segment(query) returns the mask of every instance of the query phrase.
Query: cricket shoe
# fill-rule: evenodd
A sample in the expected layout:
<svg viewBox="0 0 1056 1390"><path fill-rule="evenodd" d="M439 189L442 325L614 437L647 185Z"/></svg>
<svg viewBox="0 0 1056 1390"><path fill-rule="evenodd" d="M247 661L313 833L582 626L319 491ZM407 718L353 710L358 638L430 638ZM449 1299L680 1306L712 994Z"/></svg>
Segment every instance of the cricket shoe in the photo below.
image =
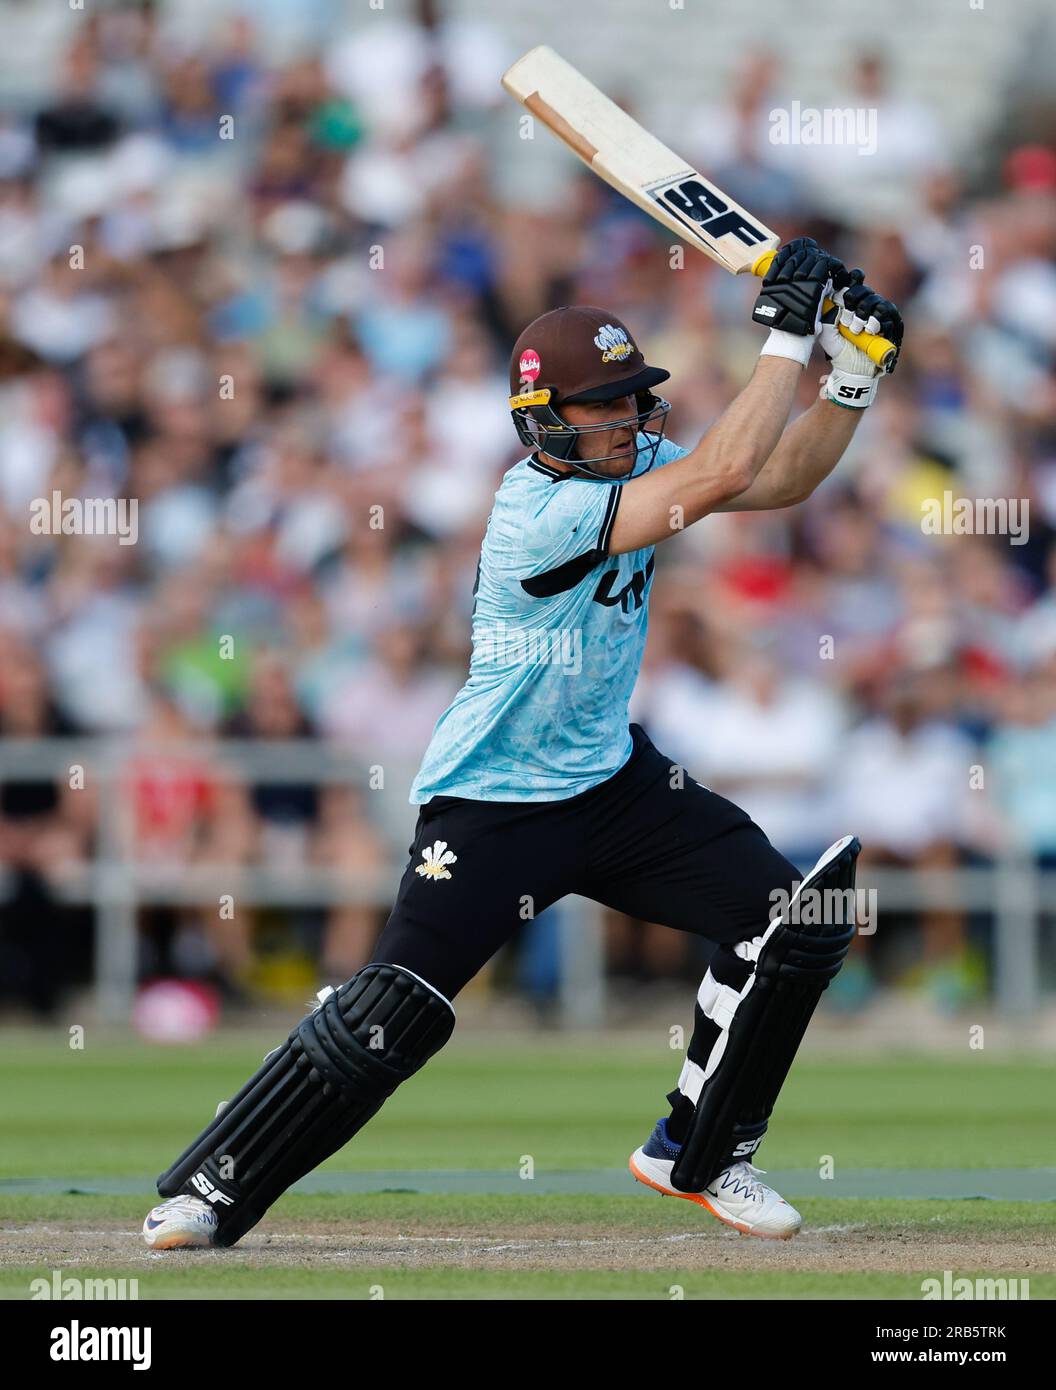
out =
<svg viewBox="0 0 1056 1390"><path fill-rule="evenodd" d="M647 1143L632 1154L629 1163L631 1173L639 1181L665 1195L685 1198L702 1206L718 1219L745 1235L775 1239L788 1239L800 1231L801 1217L797 1210L757 1176L762 1171L747 1161L740 1161L722 1170L701 1193L683 1192L671 1185L671 1173L682 1146L668 1138L665 1117L657 1125Z"/></svg>
<svg viewBox="0 0 1056 1390"><path fill-rule="evenodd" d="M149 1212L143 1224L143 1237L147 1245L155 1249L170 1249L186 1247L207 1247L212 1245L218 1222L216 1211L200 1198L181 1194L163 1201Z"/></svg>

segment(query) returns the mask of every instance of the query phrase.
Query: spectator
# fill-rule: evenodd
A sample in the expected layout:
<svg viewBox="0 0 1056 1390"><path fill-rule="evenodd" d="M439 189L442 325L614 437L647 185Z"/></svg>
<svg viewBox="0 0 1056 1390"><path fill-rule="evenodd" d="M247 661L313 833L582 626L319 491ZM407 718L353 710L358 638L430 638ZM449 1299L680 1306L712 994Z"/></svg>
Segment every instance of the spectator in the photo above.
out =
<svg viewBox="0 0 1056 1390"><path fill-rule="evenodd" d="M522 455L506 410L506 352L523 323L558 302L602 302L623 313L672 372L670 437L691 444L731 400L759 350L741 283L690 253L677 265L669 238L590 175L547 178L540 138L529 178L506 144L516 113L496 120L507 39L493 26L439 14L356 25L333 41L323 7L268 5L246 17L188 18L176 28L152 7L113 7L68 29L14 15L39 58L18 78L0 150L0 735L129 737L136 852L150 871L265 862L384 880L391 846L407 844L395 801L260 777L241 790L221 763L171 761L159 746L189 737L341 741L371 767L411 764L464 673L477 551L498 477ZM904 307L908 347L835 477L801 508L765 517L715 516L656 559L651 640L635 712L696 778L746 803L785 851L805 860L834 832L857 829L876 863L952 866L975 834L965 818L968 766L992 759L997 828L1043 858L1056 846L1056 813L1037 773L1050 756L1056 616L1056 316L1056 166L1047 147L1020 147L984 116L972 168L907 89L898 49L862 54L847 74L856 104L876 111L878 148L774 144L772 117L804 83L804 67L755 49L737 66L731 89L677 110L687 150L784 233L816 231ZM43 904L59 867L95 853L92 797L42 783L27 794L4 781L0 831L5 859ZM220 925L211 906L145 919L146 964L219 973L235 992L250 978L254 914ZM949 489L958 496L1030 499L1029 536L925 536L920 503ZM139 539L29 531L29 505L52 497L136 499ZM288 918L332 973L363 959L379 910L358 904L341 913ZM620 923L623 962L657 978L688 965L666 938ZM963 923L934 912L923 923L928 961L962 950ZM55 1001L30 962L31 995L41 1008ZM796 409L817 390L812 368Z"/></svg>

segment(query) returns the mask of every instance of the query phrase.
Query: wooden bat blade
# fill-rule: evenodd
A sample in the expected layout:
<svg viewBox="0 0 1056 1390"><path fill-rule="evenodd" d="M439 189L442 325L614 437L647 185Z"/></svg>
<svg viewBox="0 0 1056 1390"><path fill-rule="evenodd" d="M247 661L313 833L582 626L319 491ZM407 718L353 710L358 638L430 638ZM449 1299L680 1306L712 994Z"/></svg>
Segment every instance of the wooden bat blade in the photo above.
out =
<svg viewBox="0 0 1056 1390"><path fill-rule="evenodd" d="M777 235L735 203L641 125L545 44L532 50L512 65L503 77L503 86L603 179L669 229L735 274L750 272L759 255L780 245Z"/></svg>
<svg viewBox="0 0 1056 1390"><path fill-rule="evenodd" d="M732 273L766 274L780 238L662 143L551 48L543 44L529 51L507 70L501 84L601 178L667 228ZM840 332L863 349L878 366L887 364L896 352L894 344L872 334L852 334L841 325Z"/></svg>

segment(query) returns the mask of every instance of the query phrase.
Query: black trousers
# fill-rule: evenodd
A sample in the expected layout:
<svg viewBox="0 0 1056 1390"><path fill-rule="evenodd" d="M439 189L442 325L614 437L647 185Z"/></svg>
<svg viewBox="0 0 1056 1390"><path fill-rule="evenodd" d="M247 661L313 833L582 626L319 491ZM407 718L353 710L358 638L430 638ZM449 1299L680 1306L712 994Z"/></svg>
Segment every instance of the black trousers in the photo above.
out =
<svg viewBox="0 0 1056 1390"><path fill-rule="evenodd" d="M775 888L790 893L800 874L741 808L703 787L654 747L640 726L632 725L633 751L627 763L603 784L572 798L548 803L503 803L437 796L421 808L408 863L392 913L376 944L373 960L405 966L452 999L524 922L568 894L581 895L632 916L696 934L721 945L753 937L767 929Z"/></svg>

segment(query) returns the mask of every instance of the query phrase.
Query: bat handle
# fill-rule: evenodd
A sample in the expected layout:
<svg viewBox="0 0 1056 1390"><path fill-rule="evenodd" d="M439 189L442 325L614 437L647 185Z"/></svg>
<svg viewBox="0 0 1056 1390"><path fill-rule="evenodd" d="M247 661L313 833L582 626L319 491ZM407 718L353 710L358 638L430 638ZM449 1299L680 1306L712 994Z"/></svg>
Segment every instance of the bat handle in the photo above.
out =
<svg viewBox="0 0 1056 1390"><path fill-rule="evenodd" d="M864 332L854 333L841 324L838 329L842 335L866 353L873 362L878 366L887 368L897 351L896 345L881 336ZM764 253L752 266L752 274L761 277L765 276L777 251L772 249ZM833 301L827 298L823 306L826 311L833 306Z"/></svg>

